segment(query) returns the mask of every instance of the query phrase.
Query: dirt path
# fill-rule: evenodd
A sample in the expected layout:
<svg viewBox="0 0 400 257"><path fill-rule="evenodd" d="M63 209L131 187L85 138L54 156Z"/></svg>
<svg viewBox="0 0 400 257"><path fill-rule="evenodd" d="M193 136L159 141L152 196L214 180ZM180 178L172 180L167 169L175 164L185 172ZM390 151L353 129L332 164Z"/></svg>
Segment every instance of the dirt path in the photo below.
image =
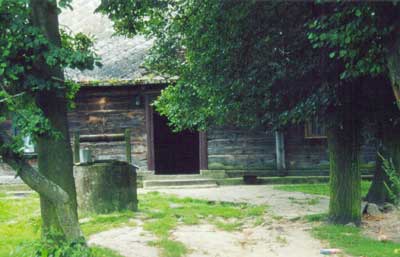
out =
<svg viewBox="0 0 400 257"><path fill-rule="evenodd" d="M309 214L326 213L328 210L329 199L326 197L306 194L298 192L289 192L273 189L273 186L267 185L262 185L258 186L228 186L212 188L180 189L168 189L146 190L139 190L142 192L156 191L176 195L180 197L189 197L197 199L202 199L214 201L220 201L241 203L264 204L268 205L273 215L289 219L297 217L302 217Z"/></svg>
<svg viewBox="0 0 400 257"><path fill-rule="evenodd" d="M299 221L291 221L292 218L309 214L326 212L328 199L320 197L308 195L301 193L293 193L275 190L270 186L237 186L233 187L227 187L200 189L165 189L157 191L184 197L190 197L215 201L238 202L246 202L256 204L266 204L270 206L264 218L264 223L257 226L244 226L243 230L230 232L220 230L211 224L187 225L180 225L170 234L170 239L182 242L189 250L188 257L320 257L319 250L325 246L319 241L311 237L309 230L311 229L310 224ZM90 238L89 243L113 249L126 257L161 257L159 249L148 244L156 238L142 229L139 222L138 226L131 228L127 227L115 229L94 235Z"/></svg>

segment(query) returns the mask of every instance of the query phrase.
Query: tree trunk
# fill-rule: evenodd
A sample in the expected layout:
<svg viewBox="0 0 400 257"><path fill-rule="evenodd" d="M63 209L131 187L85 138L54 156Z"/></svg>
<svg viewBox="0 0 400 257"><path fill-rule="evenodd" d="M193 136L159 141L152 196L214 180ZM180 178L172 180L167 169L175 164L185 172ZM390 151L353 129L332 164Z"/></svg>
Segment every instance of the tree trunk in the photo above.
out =
<svg viewBox="0 0 400 257"><path fill-rule="evenodd" d="M361 140L360 123L354 110L355 97L355 87L345 84L342 97L343 103L338 107L338 122L330 125L327 132L328 138L328 144L330 159L330 194L329 217L331 222L338 224L346 224L351 222L359 225L361 221L361 176L359 167L360 155L360 146Z"/></svg>
<svg viewBox="0 0 400 257"><path fill-rule="evenodd" d="M385 202L389 202L389 195L387 190L385 186L385 182L387 182L388 178L388 177L385 172L382 165L383 163L381 157L377 153L376 161L376 165L375 172L373 177L372 182L365 200L372 203L378 204L382 204ZM379 153L383 154L382 150L378 150L378 153Z"/></svg>
<svg viewBox="0 0 400 257"><path fill-rule="evenodd" d="M386 160L391 160L397 173L400 174L400 129L396 126L391 123L384 126L381 137L382 144L379 148L376 163L376 170L373 179L372 184L367 195L366 200L373 203L380 204L387 202L391 202L394 200L390 198L385 183L387 184L390 183L389 178L383 168L382 163L382 155Z"/></svg>
<svg viewBox="0 0 400 257"><path fill-rule="evenodd" d="M393 44L389 49L387 57L387 65L389 78L391 82L392 89L395 97L398 108L400 109L400 32L397 32L396 38L394 39Z"/></svg>
<svg viewBox="0 0 400 257"><path fill-rule="evenodd" d="M78 224L76 226L76 215L71 212L70 203L70 199L68 195L61 187L49 180L30 166L30 164L20 156L14 153L6 147L6 142L11 142L11 139L4 134L2 134L0 138L0 153L3 161L15 170L24 182L32 189L39 193L41 197L46 197L55 207L60 223L61 227L66 239L69 241L76 241L82 239L82 233Z"/></svg>
<svg viewBox="0 0 400 257"><path fill-rule="evenodd" d="M79 230L75 185L73 175L73 163L67 119L67 102L65 96L65 90L59 89L44 90L39 92L36 98L37 103L56 132L61 134L60 138L50 134L40 135L38 139L38 163L39 171L46 178L56 184L69 195L68 205L64 207L64 212L60 212L55 203L45 195L41 195L40 199L41 205L41 212L43 223L42 227L43 235L46 236L50 233L59 235L63 238L72 238L67 233L70 231L62 228L67 225L71 227L71 230ZM32 22L35 26L39 27L50 43L56 46L61 46L61 41L59 31L57 4L56 0L30 0L30 6L32 10ZM50 67L43 61L36 63L34 68L39 76L48 81L60 83L64 80L63 71L60 67ZM68 222L71 224L62 224L68 221L62 220L65 213L73 218Z"/></svg>

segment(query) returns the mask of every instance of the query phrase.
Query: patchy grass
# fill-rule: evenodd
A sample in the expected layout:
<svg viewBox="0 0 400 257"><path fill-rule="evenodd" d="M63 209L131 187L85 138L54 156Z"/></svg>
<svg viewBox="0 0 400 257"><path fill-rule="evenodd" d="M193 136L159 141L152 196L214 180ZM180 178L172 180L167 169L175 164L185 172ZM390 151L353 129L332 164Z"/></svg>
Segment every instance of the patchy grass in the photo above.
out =
<svg viewBox="0 0 400 257"><path fill-rule="evenodd" d="M318 214L313 214L307 215L303 218L309 222L317 222L326 221L328 218L328 214L326 213L322 213Z"/></svg>
<svg viewBox="0 0 400 257"><path fill-rule="evenodd" d="M221 203L202 200L198 200L190 198L180 198L169 195L163 195L157 192L153 192L144 195L140 195L139 208L145 217L144 228L158 236L159 240L152 243L161 248L165 257L177 257L182 256L188 251L183 244L169 239L170 233L181 223L188 225L194 225L204 221L213 224L218 228L226 231L241 230L244 219L252 219L254 223L263 216L266 210L266 206L254 206L245 204Z"/></svg>
<svg viewBox="0 0 400 257"><path fill-rule="evenodd" d="M16 252L12 254L19 246L31 244L31 245L40 240L40 232L41 224L39 202L39 198L35 193L25 198L19 198L9 199L3 190L0 196L0 257L18 256ZM108 249L97 247L92 248L93 257L120 257L122 256ZM94 218L94 223L91 225L87 225L87 231L93 231L100 228L95 226L96 222L100 222L98 218ZM116 224L116 220L102 220L105 222L102 227L109 227ZM23 256L27 256L28 252L25 251L18 253ZM14 187L9 187L12 189L19 190Z"/></svg>
<svg viewBox="0 0 400 257"><path fill-rule="evenodd" d="M32 197L21 199L0 198L0 257L10 256L10 252L18 245L22 243L29 242L39 238L40 232L40 223L39 200L38 196L32 196Z"/></svg>
<svg viewBox="0 0 400 257"><path fill-rule="evenodd" d="M133 218L135 217L135 213L131 211L127 211L123 212L118 212L105 215L96 215L90 216L85 219L81 219L81 228L86 237L96 233L103 231L109 230L113 228L124 226L135 226L136 224Z"/></svg>
<svg viewBox="0 0 400 257"><path fill-rule="evenodd" d="M230 222L216 221L212 223L218 228L222 230L228 231L228 232L240 230L242 228L243 224L243 222L236 221L234 222Z"/></svg>
<svg viewBox="0 0 400 257"><path fill-rule="evenodd" d="M158 241L152 242L151 241L150 245L153 246L163 249L163 256L168 257L177 257L184 256L188 251L188 250L184 244L180 242L171 240L166 238L164 238Z"/></svg>
<svg viewBox="0 0 400 257"><path fill-rule="evenodd" d="M326 225L322 225L313 229L314 236L322 240L328 241L331 247L341 249L347 253L353 256L374 257L396 257L400 256L400 244L391 242L382 242L368 238L363 236L360 228L345 226Z"/></svg>
<svg viewBox="0 0 400 257"><path fill-rule="evenodd" d="M205 222L213 224L220 229L228 231L240 230L246 219L255 225L262 223L264 214L266 210L266 206L255 206L244 204L221 203L164 195L157 193L149 193L144 195L139 195L140 200L138 213L128 211L101 215L90 215L81 220L81 228L86 236L103 231L122 226L136 226L134 219L138 217L144 220L144 228L159 237L153 244L161 249L164 257L175 257L184 256L189 250L180 242L169 239L170 232L180 224L193 225ZM4 192L0 190L0 257L17 256L9 254L20 245L34 245L40 238L40 231L41 223L40 216L39 199L37 195L33 194L24 198L10 199ZM121 257L109 249L94 247L92 250L94 257ZM21 188L12 187L11 190L16 191ZM29 247L22 253L26 255Z"/></svg>
<svg viewBox="0 0 400 257"><path fill-rule="evenodd" d="M318 195L329 196L329 186L328 182L323 184L304 184L288 185L284 185L274 186L274 190L275 189L292 192L301 192L309 194ZM362 195L364 197L367 193L372 182L368 181L362 181L361 185Z"/></svg>

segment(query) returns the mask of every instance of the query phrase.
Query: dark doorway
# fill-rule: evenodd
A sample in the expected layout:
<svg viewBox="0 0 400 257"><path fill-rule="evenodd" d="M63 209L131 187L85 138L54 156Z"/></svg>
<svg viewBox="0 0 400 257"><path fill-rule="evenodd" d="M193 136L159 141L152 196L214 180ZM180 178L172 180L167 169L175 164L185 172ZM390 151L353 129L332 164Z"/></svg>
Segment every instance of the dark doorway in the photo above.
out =
<svg viewBox="0 0 400 257"><path fill-rule="evenodd" d="M176 133L172 132L171 128L168 126L166 117L162 116L153 111L154 144L154 150L155 172L157 174L194 174L199 173L200 168L199 165L199 133L187 130Z"/></svg>

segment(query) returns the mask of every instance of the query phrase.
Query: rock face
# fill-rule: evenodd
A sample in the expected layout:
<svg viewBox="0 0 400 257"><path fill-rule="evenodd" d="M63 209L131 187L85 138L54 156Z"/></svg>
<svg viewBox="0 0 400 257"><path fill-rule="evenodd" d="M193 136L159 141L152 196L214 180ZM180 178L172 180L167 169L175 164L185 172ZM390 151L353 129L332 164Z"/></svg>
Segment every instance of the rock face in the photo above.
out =
<svg viewBox="0 0 400 257"><path fill-rule="evenodd" d="M395 210L396 210L396 206L390 203L385 203L382 208L383 208L383 211L386 212L391 212Z"/></svg>
<svg viewBox="0 0 400 257"><path fill-rule="evenodd" d="M372 203L368 203L368 204L365 209L365 213L372 216L378 216L382 214L382 213L377 205Z"/></svg>
<svg viewBox="0 0 400 257"><path fill-rule="evenodd" d="M80 214L94 213L98 214L109 213L115 211L119 211L128 209L133 210L137 210L137 197L136 172L134 167L125 162L115 161L99 161L94 163L78 165L74 167L74 174L76 186L78 206L78 210Z"/></svg>

